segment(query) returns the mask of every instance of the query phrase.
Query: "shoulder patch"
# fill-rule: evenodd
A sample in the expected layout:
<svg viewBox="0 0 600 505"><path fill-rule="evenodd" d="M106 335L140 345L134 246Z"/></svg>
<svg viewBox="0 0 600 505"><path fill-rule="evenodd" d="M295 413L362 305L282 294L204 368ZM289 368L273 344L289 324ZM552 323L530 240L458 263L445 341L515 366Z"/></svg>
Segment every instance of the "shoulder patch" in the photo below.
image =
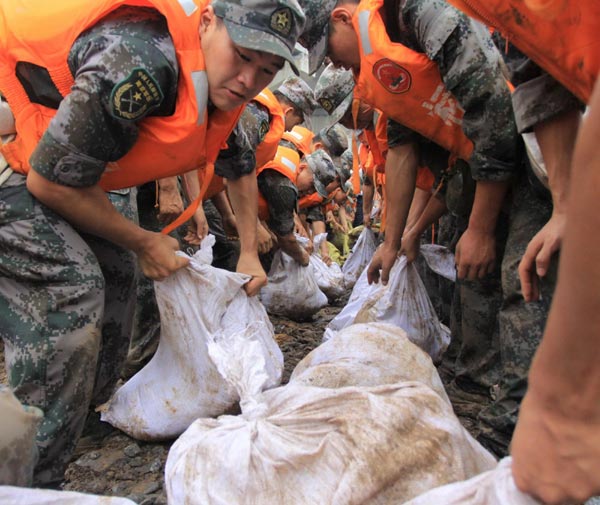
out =
<svg viewBox="0 0 600 505"><path fill-rule="evenodd" d="M259 131L259 141L262 142L265 138L268 132L269 132L270 126L269 122L265 120L264 120L260 122Z"/></svg>
<svg viewBox="0 0 600 505"><path fill-rule="evenodd" d="M373 67L373 75L390 93L399 94L407 92L410 88L412 79L410 73L405 68L386 58L384 58L376 62Z"/></svg>
<svg viewBox="0 0 600 505"><path fill-rule="evenodd" d="M163 93L154 78L143 68L135 68L127 78L115 85L111 93L111 109L113 116L118 118L132 121L140 118L159 105L163 99Z"/></svg>

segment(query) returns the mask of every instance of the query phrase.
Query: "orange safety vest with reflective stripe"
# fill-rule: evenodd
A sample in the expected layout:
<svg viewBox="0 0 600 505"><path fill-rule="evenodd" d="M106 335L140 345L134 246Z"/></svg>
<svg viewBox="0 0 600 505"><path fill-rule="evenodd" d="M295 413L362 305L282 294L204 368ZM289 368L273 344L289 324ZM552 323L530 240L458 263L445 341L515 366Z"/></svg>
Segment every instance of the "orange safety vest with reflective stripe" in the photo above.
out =
<svg viewBox="0 0 600 505"><path fill-rule="evenodd" d="M306 128L296 125L291 131L287 131L283 134L282 138L294 144L299 151L301 151L302 155L306 155L311 153L314 151L311 147L312 141L314 137L314 133Z"/></svg>
<svg viewBox="0 0 600 505"><path fill-rule="evenodd" d="M265 170L274 170L282 174L291 180L295 185L298 169L300 162L300 157L295 150L287 147L279 146L274 159L270 162L265 164L257 170L257 176ZM258 215L261 220L267 220L269 217L269 210L267 201L259 192L258 211Z"/></svg>
<svg viewBox="0 0 600 505"><path fill-rule="evenodd" d="M473 149L473 144L465 135L461 127L464 111L456 99L446 88L442 80L437 65L424 54L412 50L401 44L392 42L388 36L380 12L384 0L362 0L353 17L354 29L358 35L361 64L360 72L354 92L357 97L382 111L390 118L417 132L468 162Z"/></svg>
<svg viewBox="0 0 600 505"><path fill-rule="evenodd" d="M283 108L273 93L267 87L252 100L261 104L268 110L270 122L268 131L263 139L256 149L255 155L256 161L256 167L260 167L274 159L280 141L285 130L285 118ZM209 199L225 189L223 178L213 173L211 181L206 191L204 199Z"/></svg>
<svg viewBox="0 0 600 505"><path fill-rule="evenodd" d="M15 115L17 135L14 141L2 146L2 153L13 170L26 174L30 169L29 159L56 111L31 101L16 75L16 67L19 62L30 62L45 68L62 97L68 95L74 80L67 64L68 54L74 42L82 32L119 7L125 5L154 8L166 18L179 65L179 77L175 113L167 117L146 117L139 121L139 136L133 148L119 160L108 163L99 185L107 190L130 187L160 178L177 175L203 166L214 161L238 119L243 107L228 112L217 110L208 115L208 83L199 35L200 15L208 0L56 0L48 3L35 0L2 0L0 7L0 88Z"/></svg>
<svg viewBox="0 0 600 505"><path fill-rule="evenodd" d="M582 100L588 102L600 68L600 1L593 0L449 0L449 2L469 15L498 30L512 43Z"/></svg>

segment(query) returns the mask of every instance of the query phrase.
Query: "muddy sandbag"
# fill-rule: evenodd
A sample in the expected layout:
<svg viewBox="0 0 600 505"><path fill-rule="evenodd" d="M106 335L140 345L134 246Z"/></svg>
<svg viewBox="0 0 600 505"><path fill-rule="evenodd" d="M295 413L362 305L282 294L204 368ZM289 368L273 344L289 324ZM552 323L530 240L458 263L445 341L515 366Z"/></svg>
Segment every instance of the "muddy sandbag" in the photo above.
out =
<svg viewBox="0 0 600 505"><path fill-rule="evenodd" d="M38 427L43 417L43 412L37 407L22 406L9 388L0 383L0 410L1 414L0 433L0 454L2 461L0 468L0 485L29 486L32 482L34 469L38 459L38 453L36 445L36 436ZM0 504L5 502L0 499Z"/></svg>
<svg viewBox="0 0 600 505"><path fill-rule="evenodd" d="M344 280L344 276L340 267L337 263L333 261L328 265L322 260L319 252L321 245L327 238L327 233L317 234L314 238L314 250L310 257L310 261L314 270L317 284L321 290L327 297L329 301L335 300L345 294L346 290Z"/></svg>
<svg viewBox="0 0 600 505"><path fill-rule="evenodd" d="M404 504L405 505L541 505L541 502L522 492L517 488L511 471L512 458L508 457L500 461L495 469L483 473L466 481L449 484L432 490Z"/></svg>
<svg viewBox="0 0 600 505"><path fill-rule="evenodd" d="M268 283L260 290L260 299L269 313L297 321L304 321L309 319L328 303L327 296L320 290L315 276L315 272L311 263L306 266L302 266L290 256L279 249L274 255L271 267L268 274Z"/></svg>
<svg viewBox="0 0 600 505"><path fill-rule="evenodd" d="M235 383L228 382L219 371L224 366L233 367L232 375L241 374L244 367L260 367L265 376L264 387L272 387L280 384L283 365L283 356L274 339L273 328L263 306L256 298L247 296L242 287L249 276L211 267L214 236L209 236L202 242L200 250L190 259L190 264L161 282L155 282L155 291L161 319L161 335L157 352L149 363L118 390L101 409L101 418L135 438L144 440L173 438L179 435L198 417L216 416L224 413L238 402L239 396ZM248 349L256 349L254 355Z"/></svg>
<svg viewBox="0 0 600 505"><path fill-rule="evenodd" d="M3 505L136 505L135 502L125 498L105 496L99 496L75 492L50 490L46 489L35 489L7 486L0 486L0 503Z"/></svg>
<svg viewBox="0 0 600 505"><path fill-rule="evenodd" d="M439 362L450 341L450 330L440 322L422 281L414 265L407 263L406 256L397 259L390 271L389 282L385 286L381 283L368 285L366 269L361 275L346 306L329 324L324 333L324 340L328 340L342 329L352 324L375 322L387 322L405 330L410 340L430 355L434 362Z"/></svg>
<svg viewBox="0 0 600 505"><path fill-rule="evenodd" d="M342 268L344 276L344 281L347 289L353 288L359 278L372 259L376 249L376 241L374 232L369 228L364 228L361 232Z"/></svg>
<svg viewBox="0 0 600 505"><path fill-rule="evenodd" d="M445 390L437 371L429 356L409 340L405 331L388 323L354 324L344 329L312 351L298 363L291 375L290 382L319 387L334 388L353 386L369 387L408 381L418 381L428 386L449 403Z"/></svg>
<svg viewBox="0 0 600 505"><path fill-rule="evenodd" d="M190 505L239 504L334 505L396 505L439 485L471 477L494 467L495 459L466 432L445 400L425 385L414 381L371 388L355 387L332 389L310 387L292 383L262 393L244 405L240 416L222 416L217 419L198 419L171 447L165 469L165 484L169 502Z"/></svg>

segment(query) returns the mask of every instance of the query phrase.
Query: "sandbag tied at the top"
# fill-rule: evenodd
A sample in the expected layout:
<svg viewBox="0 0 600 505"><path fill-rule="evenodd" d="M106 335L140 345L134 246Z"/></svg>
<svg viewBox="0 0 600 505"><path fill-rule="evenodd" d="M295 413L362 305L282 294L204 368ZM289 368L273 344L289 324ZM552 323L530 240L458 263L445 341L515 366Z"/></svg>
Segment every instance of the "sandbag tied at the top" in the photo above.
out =
<svg viewBox="0 0 600 505"><path fill-rule="evenodd" d="M240 398L236 382L244 374L261 374L260 388L274 387L280 383L284 359L273 337L273 328L263 307L257 298L247 296L242 287L249 276L211 267L214 236L209 236L201 243L201 248L190 260L190 264L163 281L154 283L161 321L161 335L157 352L150 362L115 393L109 402L101 407L102 419L137 439L164 439L178 437L196 418L220 415L236 404Z"/></svg>

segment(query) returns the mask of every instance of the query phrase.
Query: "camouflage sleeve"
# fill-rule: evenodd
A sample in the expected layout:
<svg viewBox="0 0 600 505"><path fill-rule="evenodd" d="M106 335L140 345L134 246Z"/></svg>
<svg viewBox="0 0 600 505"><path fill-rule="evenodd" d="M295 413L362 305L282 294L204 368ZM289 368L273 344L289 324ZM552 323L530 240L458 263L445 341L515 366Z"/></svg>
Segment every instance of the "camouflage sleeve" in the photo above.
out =
<svg viewBox="0 0 600 505"><path fill-rule="evenodd" d="M264 138L269 126L269 114L263 106L255 102L248 103L227 142L228 148L221 151L215 165L215 173L222 177L234 180L255 170L256 160L255 156L256 148Z"/></svg>
<svg viewBox="0 0 600 505"><path fill-rule="evenodd" d="M510 73L511 82L515 87L512 97L515 118L519 133L528 133L536 125L566 111L577 110L583 111L585 107L582 102L530 59L509 43L510 51L501 53ZM496 44L506 45L505 39L500 37L496 32L493 37Z"/></svg>
<svg viewBox="0 0 600 505"><path fill-rule="evenodd" d="M261 194L267 202L269 209L269 220L268 224L272 231L278 235L286 235L290 233L294 230L294 213L296 209L298 196L297 189L293 183L285 176L274 170L263 170L258 177L258 187Z"/></svg>
<svg viewBox="0 0 600 505"><path fill-rule="evenodd" d="M317 205L315 206L304 209L303 213L306 215L306 222L311 223L321 221L325 222L325 216L323 212L323 205Z"/></svg>
<svg viewBox="0 0 600 505"><path fill-rule="evenodd" d="M31 165L39 173L51 181L68 186L79 187L91 186L98 182L104 170L105 162L117 160L126 154L136 142L138 131L137 122L146 116L169 115L174 111L177 88L178 67L174 48L164 18L152 9L122 7L85 32L77 39L70 51L68 63L75 80L71 93L62 100L56 114L31 157Z"/></svg>
<svg viewBox="0 0 600 505"><path fill-rule="evenodd" d="M407 25L413 27L413 35L417 40L421 50L437 63L444 83L456 98L464 110L462 129L475 146L469 163L474 180L503 181L511 179L520 166L518 162L519 141L513 114L510 93L501 70L501 56L494 46L487 29L483 25L472 20L441 0L407 1L413 8L409 13Z"/></svg>

